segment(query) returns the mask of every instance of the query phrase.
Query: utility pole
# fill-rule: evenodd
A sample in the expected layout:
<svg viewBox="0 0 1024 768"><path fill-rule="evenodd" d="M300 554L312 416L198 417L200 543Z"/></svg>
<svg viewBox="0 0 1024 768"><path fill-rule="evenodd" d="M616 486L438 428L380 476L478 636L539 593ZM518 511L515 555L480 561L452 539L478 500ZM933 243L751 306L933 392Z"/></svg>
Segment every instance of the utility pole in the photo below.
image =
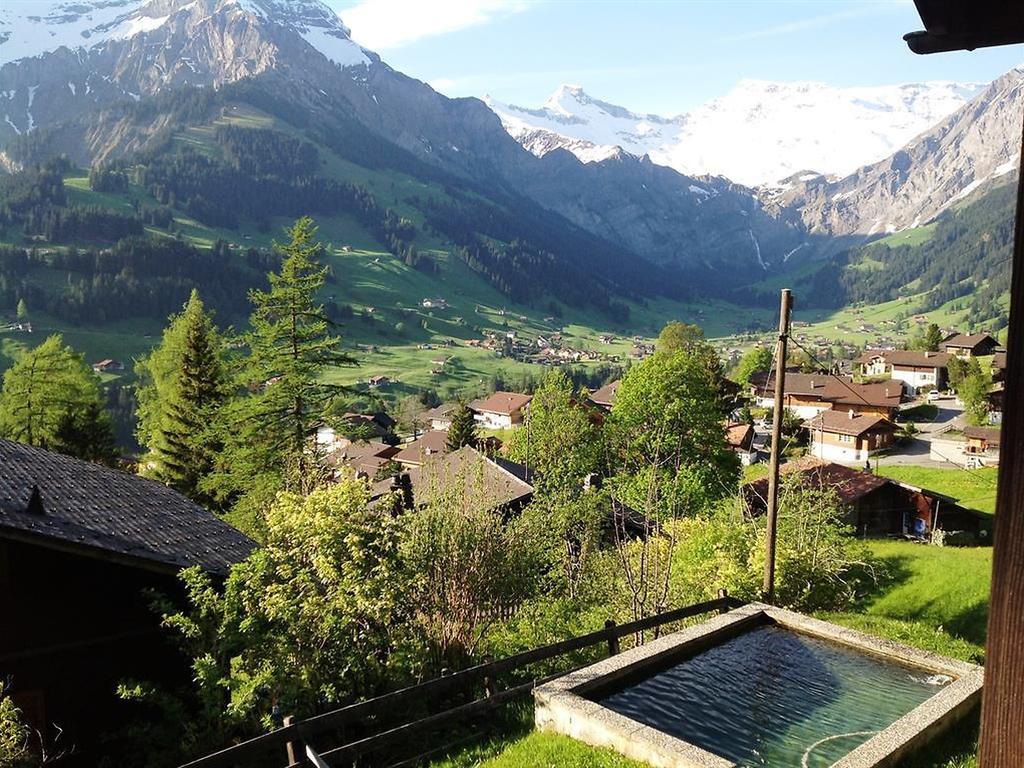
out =
<svg viewBox="0 0 1024 768"><path fill-rule="evenodd" d="M779 325L779 334L776 346L775 390L767 506L766 559L763 586L763 599L771 605L774 601L778 490L779 480L779 463L781 448L781 435L784 404L786 361L792 302L790 289L783 289L781 293Z"/></svg>

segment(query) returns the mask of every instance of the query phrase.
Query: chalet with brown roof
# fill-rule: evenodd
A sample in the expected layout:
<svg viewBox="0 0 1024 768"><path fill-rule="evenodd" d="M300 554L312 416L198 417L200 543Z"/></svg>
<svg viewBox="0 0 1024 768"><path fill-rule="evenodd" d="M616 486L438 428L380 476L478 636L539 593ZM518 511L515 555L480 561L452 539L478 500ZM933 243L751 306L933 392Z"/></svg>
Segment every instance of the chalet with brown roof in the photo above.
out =
<svg viewBox="0 0 1024 768"><path fill-rule="evenodd" d="M607 411L610 411L614 405L618 389L622 380L616 380L601 387L593 392L590 397L590 402L594 405Z"/></svg>
<svg viewBox="0 0 1024 768"><path fill-rule="evenodd" d="M923 488L811 457L806 457L783 465L780 470L784 478L796 477L801 485L808 488L833 491L846 512L845 521L854 527L858 535L906 535L926 538L938 527L947 532L962 531L984 538L991 526L991 518L981 513L961 507L955 498ZM765 514L768 486L767 477L744 485L741 490L749 513L755 515Z"/></svg>
<svg viewBox="0 0 1024 768"><path fill-rule="evenodd" d="M868 350L855 361L859 365L862 376L888 376L892 379L902 382L904 388L911 392L916 392L923 389L944 389L947 381L947 368L951 353L908 350Z"/></svg>
<svg viewBox="0 0 1024 768"><path fill-rule="evenodd" d="M940 345L942 351L956 356L962 359L967 359L975 357L992 355L998 346L998 341L987 333L971 334L957 333L946 338Z"/></svg>
<svg viewBox="0 0 1024 768"><path fill-rule="evenodd" d="M891 419L895 416L904 397L902 386L889 382L857 383L850 379L824 374L787 373L785 379L784 405L805 420L825 410L852 410L856 412ZM755 389L757 404L762 407L773 407L775 382L774 375L767 378L763 384Z"/></svg>
<svg viewBox="0 0 1024 768"><path fill-rule="evenodd" d="M997 427L984 427L966 426L963 431L966 442L964 449L964 454L967 459L967 466L990 466L998 464L999 460L1001 429Z"/></svg>
<svg viewBox="0 0 1024 768"><path fill-rule="evenodd" d="M0 677L31 726L51 735L54 723L64 731L60 743L75 750L73 765L99 765L102 753L95 737L124 715L123 703L115 694L117 684L127 679L153 680L172 688L189 684L189 661L168 643L145 592L153 589L178 602L182 598L179 570L195 565L220 579L257 546L252 540L187 498L155 481L7 440L0 443Z"/></svg>
<svg viewBox="0 0 1024 768"><path fill-rule="evenodd" d="M738 455L742 465L746 466L756 462L757 451L753 449L753 441L755 433L753 425L743 422L730 422L725 425L725 434L726 442L730 449Z"/></svg>
<svg viewBox="0 0 1024 768"><path fill-rule="evenodd" d="M1006 349L997 349L994 353L991 365L992 378L994 382L1000 382L1004 380L1006 371L1007 364Z"/></svg>
<svg viewBox="0 0 1024 768"><path fill-rule="evenodd" d="M499 510L506 514L518 513L533 498L534 488L530 471L524 466L496 456L489 456L470 446L465 446L457 451L427 456L422 463L397 476L374 484L370 497L377 502L393 493L398 504L407 509L419 508L444 495L454 484L463 487L468 497L485 508Z"/></svg>
<svg viewBox="0 0 1024 768"><path fill-rule="evenodd" d="M483 427L489 429L504 429L513 427L521 423L532 398L530 395L504 391L498 391L486 398L472 402L469 406L474 413L475 420Z"/></svg>
<svg viewBox="0 0 1024 768"><path fill-rule="evenodd" d="M423 413L424 420L430 425L430 429L443 431L448 429L451 425L452 415L457 407L458 403L444 403Z"/></svg>
<svg viewBox="0 0 1024 768"><path fill-rule="evenodd" d="M420 437L401 446L399 451L390 458L408 468L422 466L427 459L433 456L442 455L448 452L447 443L448 436L446 431L432 430L425 433Z"/></svg>
<svg viewBox="0 0 1024 768"><path fill-rule="evenodd" d="M896 428L888 419L869 414L861 414L851 409L847 411L824 411L806 421L803 426L810 432L810 451L813 456L829 461L852 462L863 462L876 452L891 447L894 442Z"/></svg>

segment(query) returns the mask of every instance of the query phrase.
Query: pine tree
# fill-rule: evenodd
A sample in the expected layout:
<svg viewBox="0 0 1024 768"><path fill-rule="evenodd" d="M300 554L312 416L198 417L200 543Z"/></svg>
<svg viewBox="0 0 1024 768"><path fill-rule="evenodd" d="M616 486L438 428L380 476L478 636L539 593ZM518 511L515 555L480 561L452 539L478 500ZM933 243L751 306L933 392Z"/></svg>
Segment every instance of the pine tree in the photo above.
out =
<svg viewBox="0 0 1024 768"><path fill-rule="evenodd" d="M105 410L99 379L80 355L66 345L59 334L53 334L37 347L23 354L5 374L0 392L0 437L55 450L84 459L112 463L116 457L110 419Z"/></svg>
<svg viewBox="0 0 1024 768"><path fill-rule="evenodd" d="M212 473L220 442L210 427L226 397L226 373L221 354L220 336L197 291L193 290L182 312L171 319L160 346L137 366L142 383L139 389L139 427L137 433L141 444L150 451L141 468L144 473L203 503L211 503L211 497L200 489L201 482Z"/></svg>
<svg viewBox="0 0 1024 768"><path fill-rule="evenodd" d="M20 298L18 302L16 308L16 316L18 320L23 320L27 319L28 315L28 308L24 298Z"/></svg>
<svg viewBox="0 0 1024 768"><path fill-rule="evenodd" d="M224 412L221 428L225 443L220 475L214 485L222 496L251 496L253 501L243 514L251 514L281 488L308 491L318 465L312 450L313 438L335 396L353 393L346 387L325 382L323 374L332 367L354 365L354 360L340 350L340 338L331 333L331 323L317 297L326 279L327 269L320 263L324 248L316 239L316 228L312 219L304 216L288 230L289 243L274 245L283 258L279 273L269 274L270 289L249 293L254 310L250 318L250 331L243 337L249 353L242 366L240 383L250 394L233 402Z"/></svg>
<svg viewBox="0 0 1024 768"><path fill-rule="evenodd" d="M446 446L451 452L468 445L476 445L476 425L473 412L465 402L460 402L452 413L451 422L447 434Z"/></svg>

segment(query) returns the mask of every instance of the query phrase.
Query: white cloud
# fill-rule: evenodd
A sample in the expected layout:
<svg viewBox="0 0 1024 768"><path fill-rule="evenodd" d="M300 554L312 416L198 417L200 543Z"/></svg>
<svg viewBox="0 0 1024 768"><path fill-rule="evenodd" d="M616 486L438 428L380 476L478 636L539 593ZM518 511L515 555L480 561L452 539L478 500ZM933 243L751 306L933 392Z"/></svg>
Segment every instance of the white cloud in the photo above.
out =
<svg viewBox="0 0 1024 768"><path fill-rule="evenodd" d="M486 23L506 15L522 11L529 7L530 0L362 0L355 5L338 12L343 21L352 31L352 38L369 49L380 51L401 46L423 38L443 34Z"/></svg>

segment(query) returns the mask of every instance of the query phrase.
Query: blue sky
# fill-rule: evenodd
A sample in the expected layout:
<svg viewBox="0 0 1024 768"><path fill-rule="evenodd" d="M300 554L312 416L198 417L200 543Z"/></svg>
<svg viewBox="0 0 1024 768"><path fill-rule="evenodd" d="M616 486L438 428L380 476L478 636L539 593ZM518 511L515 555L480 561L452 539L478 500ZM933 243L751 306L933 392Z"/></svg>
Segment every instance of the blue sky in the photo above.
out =
<svg viewBox="0 0 1024 768"><path fill-rule="evenodd" d="M631 2L559 0L328 0L351 28L356 39L381 54L387 63L451 96L493 96L496 100L536 107L561 83L581 84L590 94L637 111L673 115L727 92L739 79L818 80L833 85L876 85L929 80L989 81L1024 60L1024 46L920 57L910 53L901 39L902 34L921 27L911 0L791 0L671 0Z"/></svg>

